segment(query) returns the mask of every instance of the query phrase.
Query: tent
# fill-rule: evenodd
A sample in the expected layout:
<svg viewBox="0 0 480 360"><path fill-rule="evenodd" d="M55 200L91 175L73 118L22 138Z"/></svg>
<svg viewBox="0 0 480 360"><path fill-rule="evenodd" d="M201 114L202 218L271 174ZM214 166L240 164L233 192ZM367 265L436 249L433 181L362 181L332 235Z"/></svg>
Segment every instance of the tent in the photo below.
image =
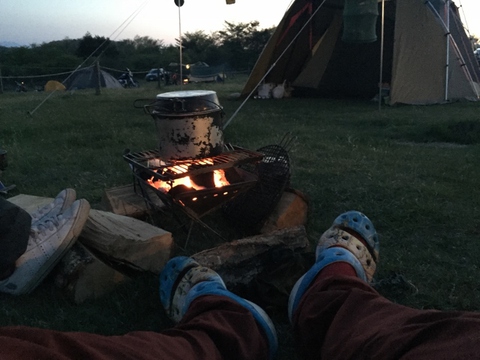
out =
<svg viewBox="0 0 480 360"><path fill-rule="evenodd" d="M389 90L390 104L402 103L409 104L431 104L462 99L479 100L480 69L473 55L473 49L462 23L456 5L447 0L393 0L379 1L375 41L367 43L346 43L342 38L344 0L295 0L285 14L257 61L242 92L244 97L252 93L260 83L282 84L285 80L293 89L293 96L352 97L370 99L378 95L380 82Z"/></svg>
<svg viewBox="0 0 480 360"><path fill-rule="evenodd" d="M68 90L78 89L97 88L100 80L100 86L106 88L123 88L119 81L114 77L110 74L105 71L100 70L100 76L97 76L97 72L95 66L90 67L81 69L76 71L64 82Z"/></svg>
<svg viewBox="0 0 480 360"><path fill-rule="evenodd" d="M215 66L210 66L204 63L199 64L197 63L191 65L190 69L189 82L221 82L225 80L226 76L225 71L225 65Z"/></svg>
<svg viewBox="0 0 480 360"><path fill-rule="evenodd" d="M61 83L57 81L53 80L49 80L45 85L44 87L44 91L49 92L58 91L62 91L66 90L66 87Z"/></svg>

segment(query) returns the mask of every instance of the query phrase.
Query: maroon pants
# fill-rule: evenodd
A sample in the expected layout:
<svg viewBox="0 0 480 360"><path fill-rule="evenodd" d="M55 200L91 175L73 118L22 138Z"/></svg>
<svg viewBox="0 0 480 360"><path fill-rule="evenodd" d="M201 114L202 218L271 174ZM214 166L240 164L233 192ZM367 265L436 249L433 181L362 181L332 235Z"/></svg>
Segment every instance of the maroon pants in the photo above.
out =
<svg viewBox="0 0 480 360"><path fill-rule="evenodd" d="M409 308L392 302L382 297L373 289L361 280L350 276L334 276L319 279L308 289L300 303L294 318L294 330L300 352L308 359L416 359L480 359L480 314L469 312L444 312L433 310L421 310Z"/></svg>
<svg viewBox="0 0 480 360"><path fill-rule="evenodd" d="M173 359L184 360L203 359L207 360L226 359L268 359L268 349L267 342L250 312L229 298L217 296L204 296L194 301L180 323L175 327L162 333L137 331L118 336L103 336L94 334L77 332L62 332L21 326L0 328L0 359L18 359L53 360L60 359L99 360L103 359L122 360L126 359L139 360L149 359L162 360Z"/></svg>
<svg viewBox="0 0 480 360"><path fill-rule="evenodd" d="M309 359L467 359L478 358L480 353L480 314L464 312L446 312L411 309L391 302L378 295L373 289L360 280L346 275L318 279L305 294L294 317L293 330L298 341L299 352ZM216 296L206 296L196 299L179 325L162 333L148 332L134 332L120 336L102 336L88 333L62 332L26 327L0 327L0 358L5 359L157 359L267 359L267 342L249 312L228 298Z"/></svg>

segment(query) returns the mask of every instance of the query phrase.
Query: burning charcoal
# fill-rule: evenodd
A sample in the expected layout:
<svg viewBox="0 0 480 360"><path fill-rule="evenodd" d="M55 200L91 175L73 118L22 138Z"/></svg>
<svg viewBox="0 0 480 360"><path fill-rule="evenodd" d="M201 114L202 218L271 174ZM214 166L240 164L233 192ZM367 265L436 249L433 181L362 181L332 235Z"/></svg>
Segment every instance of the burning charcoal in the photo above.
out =
<svg viewBox="0 0 480 360"><path fill-rule="evenodd" d="M230 183L233 184L241 182L245 180L243 176L239 173L238 169L234 167L226 169L225 170L225 176Z"/></svg>
<svg viewBox="0 0 480 360"><path fill-rule="evenodd" d="M196 184L203 187L208 188L216 187L215 186L213 177L213 173L211 171L206 173L195 175L196 176L191 176L191 180Z"/></svg>
<svg viewBox="0 0 480 360"><path fill-rule="evenodd" d="M169 194L174 198L178 195L179 195L186 192L191 192L192 190L192 188L188 187L185 185L178 185L174 187L167 193Z"/></svg>

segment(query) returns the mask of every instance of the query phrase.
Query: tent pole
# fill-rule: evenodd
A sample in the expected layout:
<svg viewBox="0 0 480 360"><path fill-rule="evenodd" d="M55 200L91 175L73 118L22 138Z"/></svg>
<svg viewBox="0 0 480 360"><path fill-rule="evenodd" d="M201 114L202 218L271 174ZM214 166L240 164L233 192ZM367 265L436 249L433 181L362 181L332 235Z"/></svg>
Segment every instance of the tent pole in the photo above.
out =
<svg viewBox="0 0 480 360"><path fill-rule="evenodd" d="M227 129L226 128L231 122L247 101L253 94L257 87L260 85L273 69L277 63L294 43L301 33L312 20L319 10L320 10L327 0L323 0L318 6L317 8L297 33L287 46L270 67L254 88L247 96L230 118L223 126L223 130Z"/></svg>
<svg viewBox="0 0 480 360"><path fill-rule="evenodd" d="M382 101L383 79L383 67L384 45L384 38L385 6L385 0L382 0L382 4L381 25L381 38L380 59L380 64L379 85L379 103L378 101L379 110L381 110Z"/></svg>
<svg viewBox="0 0 480 360"><path fill-rule="evenodd" d="M449 85L449 72L450 44L450 0L446 0L445 2L446 10L446 25L447 29L446 44L446 68L445 89L445 101L449 101L449 95L448 91Z"/></svg>
<svg viewBox="0 0 480 360"><path fill-rule="evenodd" d="M0 66L0 94L3 94L4 93L3 82L1 71L1 63Z"/></svg>

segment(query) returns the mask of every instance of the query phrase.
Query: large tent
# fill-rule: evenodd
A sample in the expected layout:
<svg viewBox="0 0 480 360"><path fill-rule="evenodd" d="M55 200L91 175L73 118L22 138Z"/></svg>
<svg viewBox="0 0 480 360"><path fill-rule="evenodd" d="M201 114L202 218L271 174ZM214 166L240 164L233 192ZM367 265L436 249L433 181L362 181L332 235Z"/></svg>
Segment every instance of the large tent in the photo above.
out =
<svg viewBox="0 0 480 360"><path fill-rule="evenodd" d="M421 104L433 104L462 99L479 100L480 69L473 53L473 48L464 28L455 4L446 0L379 0L376 30L377 40L366 43L349 43L342 40L344 0L295 0L287 11L258 59L242 92L242 96L248 96L262 83L281 84L285 81L293 87L293 96L310 95L332 97L374 98L379 92L380 81L390 92L390 103Z"/></svg>

